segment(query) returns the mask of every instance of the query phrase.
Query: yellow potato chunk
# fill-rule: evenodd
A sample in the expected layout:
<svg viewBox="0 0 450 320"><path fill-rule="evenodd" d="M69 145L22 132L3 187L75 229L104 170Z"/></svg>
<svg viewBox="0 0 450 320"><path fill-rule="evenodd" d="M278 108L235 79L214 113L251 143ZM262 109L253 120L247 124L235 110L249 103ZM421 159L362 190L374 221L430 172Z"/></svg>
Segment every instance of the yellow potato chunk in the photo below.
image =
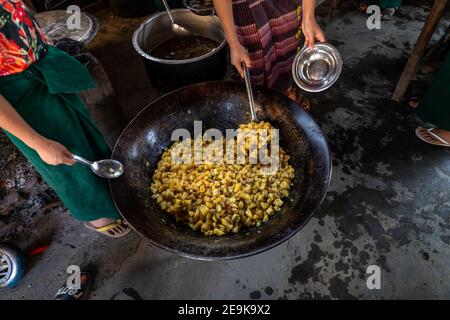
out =
<svg viewBox="0 0 450 320"><path fill-rule="evenodd" d="M199 232L206 236L222 236L228 233L237 233L244 229L261 226L275 214L280 211L284 203L283 199L287 197L295 175L294 168L288 163L289 157L280 146L279 153L279 163L278 170L272 175L263 174L261 169L265 167L262 163L249 164L249 148L253 143L249 135L244 142L245 163L228 164L224 161L217 162L209 161L199 164L180 164L172 161L172 151L186 150L186 148L177 149L184 143L194 156L194 141L189 139L180 142L176 142L169 148L165 150L152 178L152 182L150 188L153 198L161 209L175 216L177 221L186 224L195 231ZM267 129L267 136L259 136L256 142L258 146L270 145L272 127L268 122L252 123L239 126L245 131ZM234 156L238 154L237 140L235 137ZM207 147L211 142L203 141L203 147ZM224 147L225 156L225 137L221 142Z"/></svg>

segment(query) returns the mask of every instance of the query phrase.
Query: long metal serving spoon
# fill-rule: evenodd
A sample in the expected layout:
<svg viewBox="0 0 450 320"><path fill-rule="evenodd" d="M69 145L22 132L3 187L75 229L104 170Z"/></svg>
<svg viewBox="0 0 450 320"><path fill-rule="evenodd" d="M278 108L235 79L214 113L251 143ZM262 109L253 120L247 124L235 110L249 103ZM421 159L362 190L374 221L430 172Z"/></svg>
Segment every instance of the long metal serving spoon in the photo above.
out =
<svg viewBox="0 0 450 320"><path fill-rule="evenodd" d="M255 105L253 93L251 83L249 70L247 66L246 66L244 62L242 65L244 70L244 77L248 95L250 108L251 112L251 121L253 121L257 122L256 110Z"/></svg>
<svg viewBox="0 0 450 320"><path fill-rule="evenodd" d="M124 167L119 161L111 159L107 159L94 162L85 159L77 155L73 155L73 159L78 162L82 164L87 165L94 173L103 178L111 179L120 177L124 171Z"/></svg>
<svg viewBox="0 0 450 320"><path fill-rule="evenodd" d="M192 33L191 32L182 26L181 26L176 23L175 22L173 17L170 11L170 7L168 5L166 0L162 0L170 19L172 23L172 30L177 33L180 34L188 35Z"/></svg>

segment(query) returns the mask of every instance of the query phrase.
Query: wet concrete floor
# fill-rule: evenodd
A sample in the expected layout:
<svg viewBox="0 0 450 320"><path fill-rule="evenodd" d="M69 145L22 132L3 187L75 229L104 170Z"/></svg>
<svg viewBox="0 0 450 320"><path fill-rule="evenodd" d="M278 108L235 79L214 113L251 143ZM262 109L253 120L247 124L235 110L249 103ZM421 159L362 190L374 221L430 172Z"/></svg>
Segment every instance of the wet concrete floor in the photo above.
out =
<svg viewBox="0 0 450 320"><path fill-rule="evenodd" d="M29 259L25 277L16 289L0 289L0 299L51 299L64 280L66 267L72 264L97 266L98 274L92 299L281 299L316 298L332 299L449 298L450 294L450 187L450 151L424 144L415 137L414 130L419 123L406 103L395 104L390 99L393 89L430 9L429 5L411 1L389 22L383 22L381 30L367 30L364 16L348 5L335 12L325 6L319 8L320 22L328 38L340 51L344 59L344 68L340 80L325 93L309 95L313 103L312 114L326 133L333 155L333 176L330 188L324 203L304 229L288 241L264 253L244 259L222 262L193 261L159 249L134 234L123 239L111 240L91 232L71 218L62 206L48 206L58 200L35 175L33 171L4 139L0 142L10 157L0 163L14 178L1 176L3 182L18 190L17 202L11 201L14 213L0 219L0 237L11 239L27 250L49 242L50 246L44 253ZM158 95L147 80L142 63L131 47L130 35L142 19L125 20L112 16L107 11L102 13L100 33L90 47L91 52L100 60L110 78L124 112L129 119ZM381 270L381 290L369 290L366 285L368 265L378 265ZM425 89L430 77L418 76L408 92L409 96L421 94ZM450 23L448 12L432 40L436 41Z"/></svg>

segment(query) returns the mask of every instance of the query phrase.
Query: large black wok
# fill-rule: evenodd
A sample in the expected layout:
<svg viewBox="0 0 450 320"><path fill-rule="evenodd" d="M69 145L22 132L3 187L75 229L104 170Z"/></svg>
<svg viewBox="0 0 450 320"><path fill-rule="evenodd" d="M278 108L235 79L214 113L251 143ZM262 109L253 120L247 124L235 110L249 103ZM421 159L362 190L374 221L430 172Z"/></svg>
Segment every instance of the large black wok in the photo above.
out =
<svg viewBox="0 0 450 320"><path fill-rule="evenodd" d="M117 207L125 219L137 232L157 246L191 258L209 260L237 258L251 255L271 248L290 238L306 224L325 196L331 175L331 159L326 140L321 130L312 118L293 102L285 97L270 91L255 90L258 119L270 121L275 127L280 129L281 145L291 156L290 164L294 166L296 175L289 197L281 211L261 227L249 229L245 232L217 237L205 237L186 226L176 222L172 216L162 211L151 197L150 185L152 176L164 148L171 145L171 134L174 129L185 128L193 132L194 119L203 121L203 130L210 128L237 128L240 123L245 123L250 121L247 93L243 84L223 81L194 84L170 93L153 102L137 115L125 129L114 148L113 157L124 164L126 172L119 178L111 181L111 191Z"/></svg>

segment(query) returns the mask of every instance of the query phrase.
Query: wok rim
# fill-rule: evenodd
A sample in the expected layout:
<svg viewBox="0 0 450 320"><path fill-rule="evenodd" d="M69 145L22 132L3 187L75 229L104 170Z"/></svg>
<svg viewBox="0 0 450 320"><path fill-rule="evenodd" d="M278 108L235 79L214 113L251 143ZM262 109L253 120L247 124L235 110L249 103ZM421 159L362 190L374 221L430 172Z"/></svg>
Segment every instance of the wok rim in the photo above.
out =
<svg viewBox="0 0 450 320"><path fill-rule="evenodd" d="M114 196L112 182L110 178L108 182L111 195L114 205L122 217L135 232L141 237L155 246L166 251L179 255L186 258L202 261L215 261L232 260L249 257L269 250L285 242L290 239L300 231L311 219L314 215L315 211L321 206L328 192L332 176L332 156L326 136L322 129L309 113L304 112L307 117L316 125L318 130L322 136L324 141L324 145L328 159L326 166L328 173L328 177L324 184L324 191L322 197L316 203L303 223L299 224L291 229L292 231L282 237L276 237L276 240L262 245L258 248L250 250L244 253L225 255L220 255L214 254L205 256L186 252L167 246L145 236L132 225L128 221L123 214L118 206ZM221 83L236 84L236 81L220 80L197 83L189 85L164 94L151 102L136 114L123 130L116 142L112 151L111 159L114 159L114 155L121 139L128 129L141 114L154 104L171 94L194 87L207 84ZM296 103L290 99L275 92L274 90L265 88L264 91L282 96L282 99L288 102L287 107ZM123 169L125 174L126 168ZM299 108L302 107L295 105Z"/></svg>

